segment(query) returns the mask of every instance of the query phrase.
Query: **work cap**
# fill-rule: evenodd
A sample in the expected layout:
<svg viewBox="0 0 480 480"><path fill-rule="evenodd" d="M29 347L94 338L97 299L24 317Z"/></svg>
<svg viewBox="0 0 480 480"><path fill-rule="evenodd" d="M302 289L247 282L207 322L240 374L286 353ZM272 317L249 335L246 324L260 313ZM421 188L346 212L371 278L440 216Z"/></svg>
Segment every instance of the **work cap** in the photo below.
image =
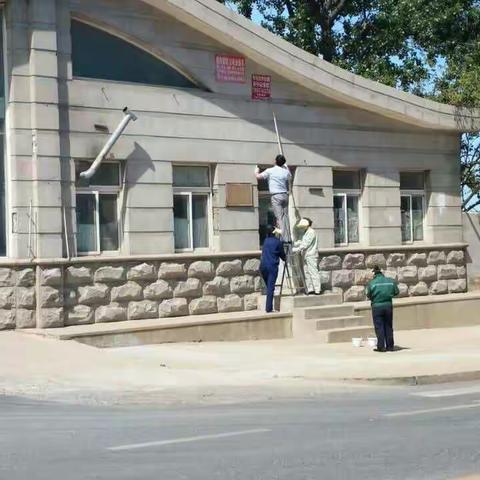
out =
<svg viewBox="0 0 480 480"><path fill-rule="evenodd" d="M305 229L309 227L310 226L309 221L304 218L303 218L298 222L297 226L298 228L302 228Z"/></svg>

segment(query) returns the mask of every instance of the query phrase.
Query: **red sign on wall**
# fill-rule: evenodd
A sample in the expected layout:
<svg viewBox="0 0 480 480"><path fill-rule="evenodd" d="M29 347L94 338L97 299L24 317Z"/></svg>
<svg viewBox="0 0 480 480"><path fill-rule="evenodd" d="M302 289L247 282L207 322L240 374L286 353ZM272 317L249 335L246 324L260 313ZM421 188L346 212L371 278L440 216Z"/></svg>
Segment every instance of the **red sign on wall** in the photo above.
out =
<svg viewBox="0 0 480 480"><path fill-rule="evenodd" d="M271 75L252 74L252 100L266 100L271 98Z"/></svg>
<svg viewBox="0 0 480 480"><path fill-rule="evenodd" d="M215 58L216 66L216 80L219 82L246 83L246 62L244 57L229 55L217 54Z"/></svg>

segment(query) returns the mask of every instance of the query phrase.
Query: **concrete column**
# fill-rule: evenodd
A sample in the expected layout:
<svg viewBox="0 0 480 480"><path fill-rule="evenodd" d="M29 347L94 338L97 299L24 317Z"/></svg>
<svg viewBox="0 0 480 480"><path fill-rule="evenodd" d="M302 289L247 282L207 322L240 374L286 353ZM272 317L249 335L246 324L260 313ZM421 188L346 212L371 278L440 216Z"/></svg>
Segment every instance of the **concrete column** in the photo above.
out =
<svg viewBox="0 0 480 480"><path fill-rule="evenodd" d="M399 176L398 171L394 171L368 170L365 175L365 182L361 202L362 207L361 211L360 226L361 224L360 239L362 244L374 246L391 245L396 245L401 244L401 224L400 201Z"/></svg>
<svg viewBox="0 0 480 480"><path fill-rule="evenodd" d="M214 249L221 252L234 251L247 251L259 249L259 232L258 201L256 185L254 174L254 166L249 164L244 165L240 164L217 164L214 177L213 212ZM252 183L254 187L254 207L226 207L226 190L225 185L228 183Z"/></svg>
<svg viewBox="0 0 480 480"><path fill-rule="evenodd" d="M161 254L174 252L174 230L173 207L172 164L168 162L153 162L145 150L136 144L134 149L123 164L126 171L126 183L123 193L119 198L122 204L121 211L124 236L124 246L122 254Z"/></svg>
<svg viewBox="0 0 480 480"><path fill-rule="evenodd" d="M333 179L331 167L320 167L300 166L296 168L292 190L292 198L290 204L291 215L290 216L292 227L298 217L309 217L313 222L313 226L317 234L319 248L328 248L334 246L334 227L333 204Z"/></svg>
<svg viewBox="0 0 480 480"><path fill-rule="evenodd" d="M453 168L432 171L427 174L426 181L426 205L427 209L424 227L425 231L425 240L430 243L453 243L462 241L462 224L461 199L459 185L460 172L457 167L458 160L453 163Z"/></svg>
<svg viewBox="0 0 480 480"><path fill-rule="evenodd" d="M10 182L9 199L11 218L10 256L18 258L31 256L42 257L61 257L63 252L62 243L62 219L59 116L56 5L55 0L31 0L27 2L21 0L17 2L9 2L7 9L8 51L10 82L8 113L9 178ZM32 232L31 251L28 251L30 228ZM29 219L30 203L33 208L33 220Z"/></svg>

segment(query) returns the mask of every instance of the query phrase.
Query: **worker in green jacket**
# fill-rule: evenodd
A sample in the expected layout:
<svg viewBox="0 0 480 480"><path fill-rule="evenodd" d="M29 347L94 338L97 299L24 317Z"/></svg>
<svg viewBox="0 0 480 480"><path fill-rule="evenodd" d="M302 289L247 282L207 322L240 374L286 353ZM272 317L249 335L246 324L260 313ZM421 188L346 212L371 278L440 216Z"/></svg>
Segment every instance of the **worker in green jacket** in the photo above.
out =
<svg viewBox="0 0 480 480"><path fill-rule="evenodd" d="M393 318L393 311L392 298L399 294L399 289L396 281L390 278L384 276L380 268L376 265L373 270L374 278L368 283L366 291L367 296L371 301L373 322L377 338L377 348L374 350L378 352L394 351Z"/></svg>

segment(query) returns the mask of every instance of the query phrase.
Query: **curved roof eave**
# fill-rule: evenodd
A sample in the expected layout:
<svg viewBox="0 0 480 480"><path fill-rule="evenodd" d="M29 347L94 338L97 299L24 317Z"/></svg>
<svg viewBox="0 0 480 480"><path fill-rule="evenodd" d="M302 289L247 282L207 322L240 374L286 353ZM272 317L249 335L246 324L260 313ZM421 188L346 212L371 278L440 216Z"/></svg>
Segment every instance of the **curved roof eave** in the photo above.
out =
<svg viewBox="0 0 480 480"><path fill-rule="evenodd" d="M175 17L182 22L232 48L260 64L265 66L291 81L335 100L410 124L425 128L458 132L478 131L480 127L480 111L476 109L459 108L425 99L364 78L337 67L293 45L250 21L214 0L141 0L144 2Z"/></svg>

